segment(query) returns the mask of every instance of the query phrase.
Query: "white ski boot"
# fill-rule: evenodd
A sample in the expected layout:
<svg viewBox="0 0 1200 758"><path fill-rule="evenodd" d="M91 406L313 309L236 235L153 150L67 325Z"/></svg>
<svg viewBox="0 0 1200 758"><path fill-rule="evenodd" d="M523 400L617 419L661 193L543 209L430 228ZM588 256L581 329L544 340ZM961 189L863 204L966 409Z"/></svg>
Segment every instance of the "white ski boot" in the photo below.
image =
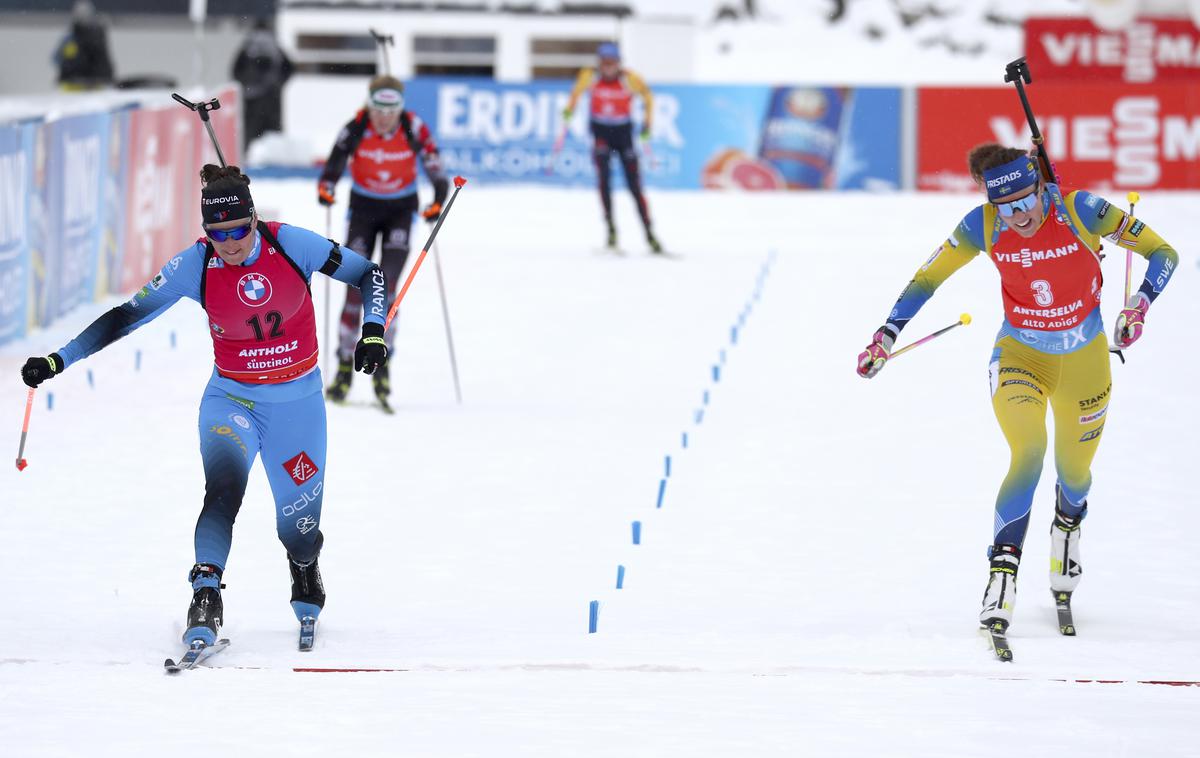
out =
<svg viewBox="0 0 1200 758"><path fill-rule="evenodd" d="M1087 512L1086 501L1080 514L1074 517L1066 516L1061 509L1064 499L1062 493L1058 490L1055 514L1050 531L1051 537L1051 545L1049 579L1052 591L1072 593L1077 587L1082 577L1082 570L1079 544L1081 535L1080 525Z"/></svg>
<svg viewBox="0 0 1200 758"><path fill-rule="evenodd" d="M983 600L979 619L982 626L992 628L998 621L1003 631L1011 623L1016 597L1016 579L1021 553L1021 549L1013 545L995 545L990 548L991 563L989 579Z"/></svg>

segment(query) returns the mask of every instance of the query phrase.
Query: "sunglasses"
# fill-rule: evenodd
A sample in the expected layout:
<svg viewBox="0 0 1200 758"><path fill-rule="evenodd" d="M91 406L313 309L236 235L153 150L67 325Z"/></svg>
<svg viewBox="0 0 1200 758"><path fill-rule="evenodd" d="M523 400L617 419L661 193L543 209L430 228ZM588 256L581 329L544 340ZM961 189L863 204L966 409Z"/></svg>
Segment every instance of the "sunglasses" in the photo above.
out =
<svg viewBox="0 0 1200 758"><path fill-rule="evenodd" d="M1028 195L1009 202L993 203L1001 216L1006 218L1011 217L1018 211L1029 212L1033 210L1039 203L1041 198L1041 188Z"/></svg>
<svg viewBox="0 0 1200 758"><path fill-rule="evenodd" d="M211 229L206 228L205 231L207 236L214 241L219 242L223 242L230 239L235 240L242 240L253 230L253 220L244 225L230 229L223 230Z"/></svg>

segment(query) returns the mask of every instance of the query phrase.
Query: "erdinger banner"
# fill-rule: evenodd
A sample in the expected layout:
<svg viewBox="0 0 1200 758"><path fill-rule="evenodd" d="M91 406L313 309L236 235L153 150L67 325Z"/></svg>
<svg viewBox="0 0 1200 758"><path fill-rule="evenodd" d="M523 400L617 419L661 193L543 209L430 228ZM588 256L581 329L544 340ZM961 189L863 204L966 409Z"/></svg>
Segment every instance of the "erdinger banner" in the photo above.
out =
<svg viewBox="0 0 1200 758"><path fill-rule="evenodd" d="M1145 18L1135 20L1119 31L1105 31L1086 18L1030 17L1025 23L1025 54L1035 82L1054 80L1098 80L1137 83L1187 80L1200 81L1200 30L1189 19L1167 18Z"/></svg>
<svg viewBox="0 0 1200 758"><path fill-rule="evenodd" d="M652 85L654 110L649 145L637 144L645 183L653 188L774 190L795 189L898 189L901 182L900 89L823 86ZM406 89L406 106L430 124L447 170L482 181L590 185L596 181L586 95L580 102L568 124L560 118L569 96L571 82L500 83L479 79L417 78ZM635 133L644 121L642 98L634 98ZM624 180L619 160L611 159L614 183ZM560 152L554 149L556 138L565 127L567 133Z"/></svg>
<svg viewBox="0 0 1200 758"><path fill-rule="evenodd" d="M1034 83L1027 90L1048 151L1064 184L1074 188L1109 189L1200 189L1200 82L1149 85ZM992 141L1016 147L1031 147L1028 126L1014 88L925 88L918 89L916 164L918 190L976 191L966 167L966 154L976 144Z"/></svg>

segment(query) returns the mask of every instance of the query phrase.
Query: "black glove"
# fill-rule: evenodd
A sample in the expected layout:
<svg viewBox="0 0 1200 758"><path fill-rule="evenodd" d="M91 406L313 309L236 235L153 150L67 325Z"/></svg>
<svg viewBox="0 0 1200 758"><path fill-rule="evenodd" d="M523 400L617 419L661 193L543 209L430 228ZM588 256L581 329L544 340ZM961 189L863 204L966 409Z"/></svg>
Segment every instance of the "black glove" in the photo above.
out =
<svg viewBox="0 0 1200 758"><path fill-rule="evenodd" d="M46 357L31 357L27 360L22 369L22 379L27 386L34 388L38 387L41 383L61 372L64 366L64 362L61 356L55 352Z"/></svg>
<svg viewBox="0 0 1200 758"><path fill-rule="evenodd" d="M375 323L367 322L362 325L362 336L356 346L354 355L355 369L369 375L386 364L388 355L383 326Z"/></svg>

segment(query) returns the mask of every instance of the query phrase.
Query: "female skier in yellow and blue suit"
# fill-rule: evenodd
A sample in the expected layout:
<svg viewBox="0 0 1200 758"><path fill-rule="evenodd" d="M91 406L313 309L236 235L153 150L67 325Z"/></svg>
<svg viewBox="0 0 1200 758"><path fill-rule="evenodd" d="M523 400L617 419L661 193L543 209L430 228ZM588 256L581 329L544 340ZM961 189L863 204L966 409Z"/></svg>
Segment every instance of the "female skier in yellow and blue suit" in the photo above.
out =
<svg viewBox="0 0 1200 758"><path fill-rule="evenodd" d="M967 158L972 175L986 189L988 201L972 210L912 279L858 361L858 374L870 379L883 367L900 331L948 277L983 251L999 269L1005 316L989 364L993 409L1011 450L1011 463L996 500L994 538L988 553L992 564L979 621L988 627L999 621L1004 629L1011 622L1021 550L1047 446L1046 413L1048 405L1055 419L1056 509L1052 526L1051 589L1070 594L1080 581L1079 526L1087 512L1087 496L1092 483L1090 467L1101 437L1111 392L1110 357L1099 308L1102 282L1099 251L1102 236L1148 259L1146 278L1118 316L1113 342L1126 349L1141 336L1147 310L1166 285L1178 263L1178 255L1155 231L1097 195L1084 191L1065 191L1041 179L1035 161L1022 151L989 143L975 147Z"/></svg>

